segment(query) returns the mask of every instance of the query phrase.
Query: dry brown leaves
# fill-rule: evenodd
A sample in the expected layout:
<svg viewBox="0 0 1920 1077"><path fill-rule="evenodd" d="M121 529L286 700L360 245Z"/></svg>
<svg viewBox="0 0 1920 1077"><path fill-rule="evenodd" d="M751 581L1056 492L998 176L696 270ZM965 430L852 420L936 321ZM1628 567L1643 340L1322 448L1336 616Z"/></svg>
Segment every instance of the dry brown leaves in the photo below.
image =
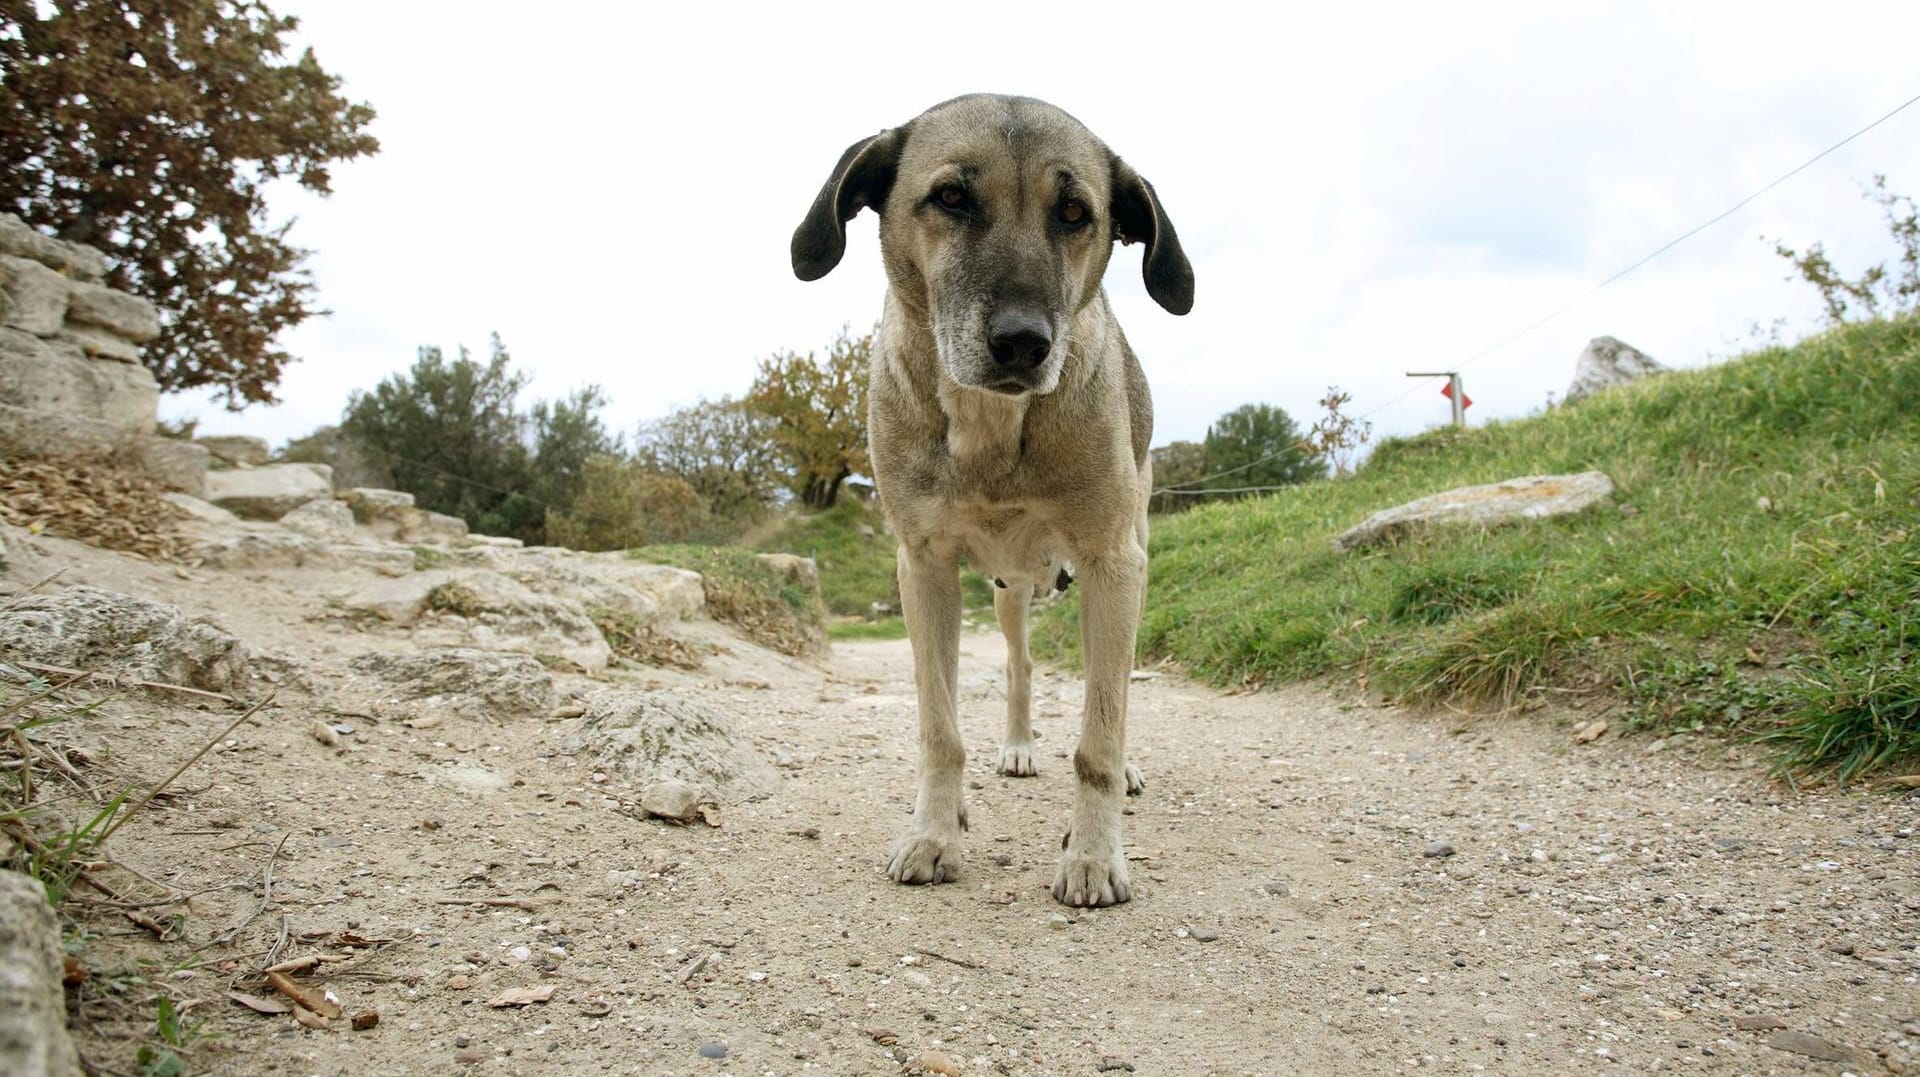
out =
<svg viewBox="0 0 1920 1077"><path fill-rule="evenodd" d="M175 560L186 546L175 525L185 513L162 498L163 489L144 476L99 458L21 456L10 452L0 459L0 520L35 533L45 533L109 549L134 553L152 560Z"/></svg>

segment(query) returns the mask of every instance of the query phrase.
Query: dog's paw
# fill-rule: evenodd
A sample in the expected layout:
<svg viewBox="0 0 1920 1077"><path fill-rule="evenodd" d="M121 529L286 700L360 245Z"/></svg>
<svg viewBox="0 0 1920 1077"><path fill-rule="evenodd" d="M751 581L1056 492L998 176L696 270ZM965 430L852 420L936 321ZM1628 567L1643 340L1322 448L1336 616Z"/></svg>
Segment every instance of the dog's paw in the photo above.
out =
<svg viewBox="0 0 1920 1077"><path fill-rule="evenodd" d="M1070 853L1063 856L1058 866L1051 893L1062 904L1077 907L1099 907L1124 903L1131 899L1130 879L1124 854L1116 850L1109 858Z"/></svg>
<svg viewBox="0 0 1920 1077"><path fill-rule="evenodd" d="M1146 782L1142 773L1136 765L1129 761L1125 766L1126 792L1128 796L1139 796L1144 794L1146 787Z"/></svg>
<svg viewBox="0 0 1920 1077"><path fill-rule="evenodd" d="M936 884L955 881L959 876L962 860L962 846L957 832L949 833L928 831L915 828L896 840L890 852L887 874L896 882L909 885Z"/></svg>
<svg viewBox="0 0 1920 1077"><path fill-rule="evenodd" d="M1022 743L1008 742L1001 746L997 771L1000 775L1012 777L1037 777L1038 771L1034 758L1033 744L1029 741Z"/></svg>

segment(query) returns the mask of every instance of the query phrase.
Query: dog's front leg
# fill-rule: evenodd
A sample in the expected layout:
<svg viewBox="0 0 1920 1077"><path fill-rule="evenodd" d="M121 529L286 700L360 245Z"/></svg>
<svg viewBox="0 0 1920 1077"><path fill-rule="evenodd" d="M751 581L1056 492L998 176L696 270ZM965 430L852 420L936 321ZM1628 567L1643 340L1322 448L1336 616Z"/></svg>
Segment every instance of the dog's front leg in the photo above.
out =
<svg viewBox="0 0 1920 1077"><path fill-rule="evenodd" d="M912 884L949 882L958 878L962 860L961 832L966 821L961 791L965 754L957 723L958 648L962 601L956 551L920 539L901 542L897 562L902 604L914 660L919 716L919 791L911 827L893 844L887 874L897 882Z"/></svg>
<svg viewBox="0 0 1920 1077"><path fill-rule="evenodd" d="M1074 906L1104 906L1129 901L1131 893L1121 834L1121 805L1128 783L1125 747L1128 690L1147 564L1145 550L1131 538L1116 551L1079 563L1086 686L1082 735L1073 759L1077 783L1070 827L1052 890L1057 901Z"/></svg>

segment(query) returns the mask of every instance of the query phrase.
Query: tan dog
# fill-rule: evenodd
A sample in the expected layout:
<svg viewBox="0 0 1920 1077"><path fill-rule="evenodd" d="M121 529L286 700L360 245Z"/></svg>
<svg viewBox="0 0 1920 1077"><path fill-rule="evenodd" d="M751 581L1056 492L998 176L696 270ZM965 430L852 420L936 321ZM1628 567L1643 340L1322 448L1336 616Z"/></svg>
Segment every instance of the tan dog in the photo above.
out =
<svg viewBox="0 0 1920 1077"><path fill-rule="evenodd" d="M1193 305L1193 273L1151 186L1069 114L1031 98L974 95L949 101L847 149L791 240L794 272L803 280L816 280L837 265L845 250L844 225L865 206L881 213L881 245L889 286L871 368L869 437L876 486L899 541L898 571L919 696L920 789L912 823L892 849L887 873L902 884L954 880L962 862L964 748L957 724L956 687L962 603L958 558L997 581L996 612L1008 645L1008 721L998 771L1009 776L1034 776L1026 613L1035 590L1080 580L1086 686L1082 736L1073 758L1078 787L1052 894L1070 906L1104 906L1130 899L1121 831L1121 796L1144 785L1124 754L1127 696L1146 578L1151 404L1145 379L1100 287L1115 241L1144 243L1147 292L1170 313L1185 314Z"/></svg>

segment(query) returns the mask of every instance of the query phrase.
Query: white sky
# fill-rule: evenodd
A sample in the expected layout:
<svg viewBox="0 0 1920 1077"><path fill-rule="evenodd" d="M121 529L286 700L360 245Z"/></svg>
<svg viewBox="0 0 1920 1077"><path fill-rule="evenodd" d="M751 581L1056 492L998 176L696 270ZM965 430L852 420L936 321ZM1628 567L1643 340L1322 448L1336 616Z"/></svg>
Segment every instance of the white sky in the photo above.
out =
<svg viewBox="0 0 1920 1077"><path fill-rule="evenodd" d="M199 415L202 433L255 433L277 443L338 419L348 394L410 365L420 344L485 351L496 329L543 397L593 381L607 390L609 424L621 432L700 398L744 391L760 356L822 346L843 323L862 329L877 319L884 285L871 213L852 225L847 259L823 282L797 282L786 254L791 231L844 146L957 93L982 90L1039 96L1071 111L1157 185L1196 269L1198 303L1185 319L1166 315L1143 294L1136 247L1117 250L1107 286L1154 389L1157 443L1200 436L1214 417L1249 400L1280 404L1305 425L1328 384L1342 385L1382 432L1410 432L1446 420L1437 383L1409 383L1406 370L1446 368L1529 323L1920 91L1920 4L1348 5L1340 12L1200 4L572 5L278 0L351 98L375 106L381 154L336 168L330 199L288 190L275 207L299 218L291 239L311 249L320 302L334 313L291 332L283 405L233 414L190 396L163 403L164 416ZM1527 413L1564 389L1585 340L1610 333L1675 366L1731 354L1753 324L1811 328L1819 302L1760 237L1820 241L1850 271L1892 250L1860 184L1884 171L1895 189L1920 195L1920 104L1735 215L1523 339L1466 367L1471 422Z"/></svg>

